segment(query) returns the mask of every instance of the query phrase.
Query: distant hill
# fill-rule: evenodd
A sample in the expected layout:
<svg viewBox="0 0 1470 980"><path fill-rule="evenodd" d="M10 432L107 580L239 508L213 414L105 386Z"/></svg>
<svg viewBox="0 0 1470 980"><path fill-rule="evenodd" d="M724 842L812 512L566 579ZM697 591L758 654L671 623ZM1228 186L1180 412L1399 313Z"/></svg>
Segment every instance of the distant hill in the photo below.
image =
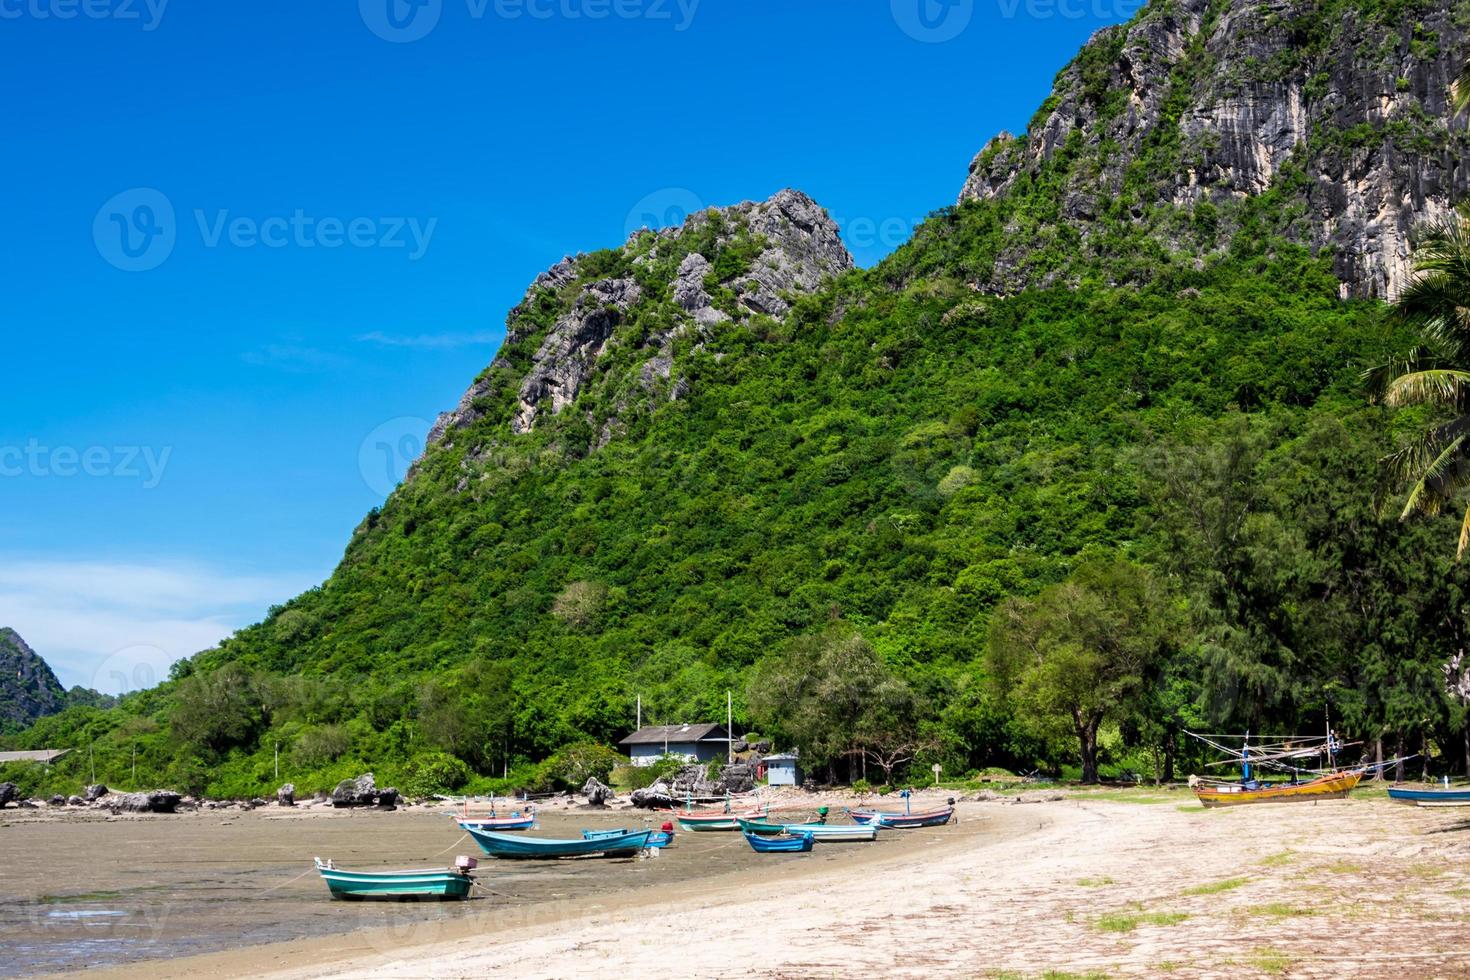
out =
<svg viewBox="0 0 1470 980"><path fill-rule="evenodd" d="M0 724L25 726L40 718L60 712L67 704L66 692L49 666L16 631L10 628L0 628Z"/></svg>

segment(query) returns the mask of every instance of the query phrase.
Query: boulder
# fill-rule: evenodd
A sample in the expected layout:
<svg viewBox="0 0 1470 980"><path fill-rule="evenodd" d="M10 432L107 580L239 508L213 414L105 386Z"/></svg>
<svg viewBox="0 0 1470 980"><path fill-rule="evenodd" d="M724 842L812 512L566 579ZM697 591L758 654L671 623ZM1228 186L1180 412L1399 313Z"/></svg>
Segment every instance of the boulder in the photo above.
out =
<svg viewBox="0 0 1470 980"><path fill-rule="evenodd" d="M90 803L95 802L103 797L109 795L109 790L105 785L99 784L85 786L83 796L85 802Z"/></svg>
<svg viewBox="0 0 1470 980"><path fill-rule="evenodd" d="M736 753L743 753L748 751L750 746L748 741L744 739L737 739L732 744L732 751Z"/></svg>
<svg viewBox="0 0 1470 980"><path fill-rule="evenodd" d="M594 777L587 780L583 787L581 792L587 799L590 805L596 807L605 807L607 802L615 798L615 794L611 788L598 780Z"/></svg>
<svg viewBox="0 0 1470 980"><path fill-rule="evenodd" d="M400 800L400 795L396 788L389 787L378 790L376 798L375 804L379 809L388 810L395 810Z"/></svg>
<svg viewBox="0 0 1470 980"><path fill-rule="evenodd" d="M86 801L80 796L75 795L68 797L67 804L71 806L80 806L85 805Z"/></svg>
<svg viewBox="0 0 1470 980"><path fill-rule="evenodd" d="M145 793L113 794L108 797L106 804L114 813L124 812L135 813L174 813L182 798L180 794L169 791L156 790Z"/></svg>
<svg viewBox="0 0 1470 980"><path fill-rule="evenodd" d="M66 798L59 794L55 794L49 800L49 805L54 806L65 806L67 802Z"/></svg>
<svg viewBox="0 0 1470 980"><path fill-rule="evenodd" d="M755 771L751 765L740 763L725 766L721 773L720 783L723 787L723 791L729 793L743 793L752 791L755 786Z"/></svg>
<svg viewBox="0 0 1470 980"><path fill-rule="evenodd" d="M295 805L295 789L294 784L288 783L278 788L276 792L276 801L279 806L286 807L291 807Z"/></svg>
<svg viewBox="0 0 1470 980"><path fill-rule="evenodd" d="M15 784L8 782L0 782L0 808L2 808L10 802L19 798L19 794L18 789Z"/></svg>
<svg viewBox="0 0 1470 980"><path fill-rule="evenodd" d="M635 807L643 809L666 809L673 808L676 804L669 786L661 779L646 788L633 791L630 797L631 802Z"/></svg>
<svg viewBox="0 0 1470 980"><path fill-rule="evenodd" d="M370 772L353 779L342 780L331 793L332 806L339 808L361 806L372 806L378 803L378 792L373 774Z"/></svg>
<svg viewBox="0 0 1470 980"><path fill-rule="evenodd" d="M770 754L772 750L772 743L767 740L762 740L753 744L753 750L764 756Z"/></svg>

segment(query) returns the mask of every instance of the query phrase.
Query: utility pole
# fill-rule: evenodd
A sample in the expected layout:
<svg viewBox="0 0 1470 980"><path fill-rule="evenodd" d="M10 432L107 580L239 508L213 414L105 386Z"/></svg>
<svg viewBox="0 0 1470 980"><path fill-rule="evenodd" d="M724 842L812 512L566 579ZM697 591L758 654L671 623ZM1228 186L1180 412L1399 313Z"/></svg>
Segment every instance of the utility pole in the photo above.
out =
<svg viewBox="0 0 1470 980"><path fill-rule="evenodd" d="M279 742L277 739L274 744L274 756L275 778L279 782Z"/></svg>
<svg viewBox="0 0 1470 980"><path fill-rule="evenodd" d="M635 731L641 730L642 727L641 722L641 694L637 696L636 722L635 727Z"/></svg>
<svg viewBox="0 0 1470 980"><path fill-rule="evenodd" d="M727 764L733 764L733 702L731 692L727 690Z"/></svg>
<svg viewBox="0 0 1470 980"><path fill-rule="evenodd" d="M137 786L136 769L136 742L134 742L132 746L132 781L133 787L136 791Z"/></svg>

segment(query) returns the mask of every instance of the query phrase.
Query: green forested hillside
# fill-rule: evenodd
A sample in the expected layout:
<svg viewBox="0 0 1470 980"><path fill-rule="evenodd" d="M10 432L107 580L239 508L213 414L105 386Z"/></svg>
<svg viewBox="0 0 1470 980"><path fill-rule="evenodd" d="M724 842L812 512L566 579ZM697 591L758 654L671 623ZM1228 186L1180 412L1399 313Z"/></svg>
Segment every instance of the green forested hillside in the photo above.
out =
<svg viewBox="0 0 1470 980"><path fill-rule="evenodd" d="M1183 729L1321 732L1328 718L1348 739L1426 755L1433 770L1464 769L1466 712L1446 698L1440 666L1464 645L1466 572L1454 562L1454 520L1397 521L1377 461L1425 419L1421 409L1391 413L1370 403L1362 375L1415 341L1377 301L1347 300L1329 247L1313 255L1303 168L1283 166L1268 191L1234 199L1223 246L1216 205L1151 194L1149 221L1131 221L1121 198L1083 250L1067 227L1087 165L1078 128L1065 146L1008 183L1006 193L935 214L895 256L800 297L783 317L743 313L737 293L767 243L752 229L711 216L679 238L651 236L580 258L540 284L512 315L509 342L408 481L357 529L333 578L111 711L75 707L7 741L18 747L95 745L54 770L0 772L31 789L96 777L121 785L156 782L228 796L261 793L290 778L304 792L369 768L412 791L465 786L502 790L554 780L567 745L614 742L632 727L637 697L646 723L721 719L731 691L738 725L800 748L816 776L894 778L938 760L954 776L993 765L1061 771L1079 764L1079 729L1094 728L1098 766L1163 775L1194 763ZM568 405L519 435L520 384L557 322L578 310L613 326L592 378ZM673 283L697 251L715 317L687 329ZM1041 237L1025 259L1041 286L998 295L1019 242ZM1101 41L1068 69L1113 107L1114 73L1089 70ZM589 286L617 280L636 303L588 309ZM650 374L650 348L667 351L668 377ZM1179 127L1181 108L1164 102L1158 127Z"/></svg>

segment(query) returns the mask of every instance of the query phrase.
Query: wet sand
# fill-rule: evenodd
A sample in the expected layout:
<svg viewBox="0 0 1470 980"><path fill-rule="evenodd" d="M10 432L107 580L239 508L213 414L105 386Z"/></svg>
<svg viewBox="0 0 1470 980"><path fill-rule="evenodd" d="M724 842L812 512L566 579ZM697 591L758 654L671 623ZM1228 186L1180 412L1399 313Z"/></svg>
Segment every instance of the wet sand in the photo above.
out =
<svg viewBox="0 0 1470 980"><path fill-rule="evenodd" d="M344 904L326 901L320 881L303 882L236 904L240 946L284 930L297 937L286 942L102 970L109 977L263 976L286 980L327 977L640 976L712 977L952 976L1393 977L1470 977L1470 811L1412 809L1372 800L1204 811L1182 794L1165 794L1151 805L1086 797L1042 804L964 803L957 826L894 835L877 846L837 846L804 856L757 856L735 835L683 835L677 848L656 860L484 866L493 898L456 906ZM306 842L337 834L342 842L384 816L363 814L301 823L279 835L286 879ZM404 813L365 833L445 839L434 818ZM257 859L271 821L260 820L238 861ZM141 859L138 866L174 869L185 850ZM0 830L0 860L11 854L11 826ZM558 815L545 821L548 828L594 821ZM75 828L57 837L73 847L81 837ZM632 823L625 812L603 826ZM285 921L287 909L312 918Z"/></svg>
<svg viewBox="0 0 1470 980"><path fill-rule="evenodd" d="M265 809L249 812L204 812L165 817L109 817L91 813L29 819L10 810L0 836L0 947L8 951L7 966L21 976L148 963L138 975L173 976L164 959L181 963L180 975L197 975L197 967L182 958L224 952L226 961L239 961L242 949L289 943L273 962L327 960L460 936L534 925L540 928L609 909L643 906L733 885L744 895L768 893L777 898L794 874L822 874L920 851L939 834L887 835L875 844L828 845L804 856L755 855L738 833L679 834L676 845L656 858L507 863L485 858L443 811L412 809L394 813ZM310 862L315 855L355 870L445 866L459 853L481 858L473 900L447 903L332 902ZM643 827L666 819L632 811L599 812L542 812L538 835L575 838L583 827ZM991 820L943 828L945 837L981 832ZM221 965L221 972L253 973L243 962L237 971Z"/></svg>

